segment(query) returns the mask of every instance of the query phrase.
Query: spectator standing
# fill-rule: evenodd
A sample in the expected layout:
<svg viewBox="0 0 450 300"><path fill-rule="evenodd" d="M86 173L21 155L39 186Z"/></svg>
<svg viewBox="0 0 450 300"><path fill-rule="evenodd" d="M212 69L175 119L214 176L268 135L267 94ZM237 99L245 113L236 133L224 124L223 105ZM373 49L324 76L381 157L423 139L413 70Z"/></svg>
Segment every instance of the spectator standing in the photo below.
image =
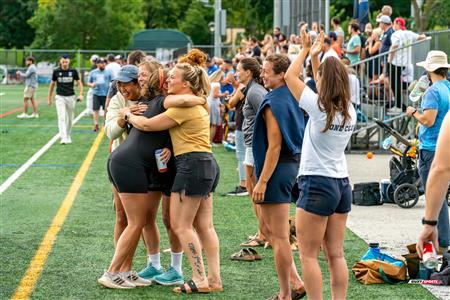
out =
<svg viewBox="0 0 450 300"><path fill-rule="evenodd" d="M333 28L333 31L336 33L338 45L342 48L345 40L345 33L340 24L342 23L338 17L333 17L331 21L331 24Z"/></svg>
<svg viewBox="0 0 450 300"><path fill-rule="evenodd" d="M371 34L368 38L366 42L366 52L367 58L369 57L378 55L380 50L381 44L381 42L380 37L382 33L382 29L378 28L374 29ZM380 61L379 57L369 61L369 72L368 74L370 82L372 80L377 80L381 70Z"/></svg>
<svg viewBox="0 0 450 300"><path fill-rule="evenodd" d="M382 37L382 42L380 50L380 53L383 53L388 52L391 46L391 37L394 32L393 28L392 27L392 22L390 17L388 16L383 15L376 19L376 21L380 24L380 28L382 29L384 33Z"/></svg>
<svg viewBox="0 0 450 300"><path fill-rule="evenodd" d="M88 86L93 87L93 124L94 122L93 131L96 132L99 130L99 111L101 106L105 110L105 106L106 98L112 76L110 72L105 69L106 61L102 58L97 59L97 69L90 72L90 74Z"/></svg>
<svg viewBox="0 0 450 300"><path fill-rule="evenodd" d="M335 51L338 54L339 58L342 58L343 54L342 48L338 41L338 40L337 36L335 32L330 32L328 35L331 41L331 46Z"/></svg>
<svg viewBox="0 0 450 300"><path fill-rule="evenodd" d="M353 22L349 24L348 29L349 34L351 34L351 37L348 43L347 48L348 49L344 49L344 52L349 59L350 60L350 64L355 64L359 62L360 58L361 44L361 40L359 34L358 35L359 30L359 26L357 23Z"/></svg>
<svg viewBox="0 0 450 300"><path fill-rule="evenodd" d="M433 84L424 94L420 110L409 106L406 111L407 115L414 118L420 123L419 136L419 174L423 182L423 186L428 188L427 181L431 166L435 155L437 142L443 121L450 108L450 82L446 79L450 65L444 52L432 50L428 53L425 61L417 63L418 66L424 67ZM447 201L443 201L437 221L439 246L446 252L450 244L450 230L448 208ZM426 195L429 195L429 191L425 189ZM445 168L445 166L440 167Z"/></svg>
<svg viewBox="0 0 450 300"><path fill-rule="evenodd" d="M335 57L339 59L339 55L336 52L332 47L331 44L331 40L327 37L323 39L325 40L324 41L323 45L321 62L323 62L326 58L331 57Z"/></svg>
<svg viewBox="0 0 450 300"><path fill-rule="evenodd" d="M278 39L279 42L284 42L286 40L286 36L282 33L280 28L279 27L275 27L273 31L273 37L277 39Z"/></svg>
<svg viewBox="0 0 450 300"><path fill-rule="evenodd" d="M112 77L112 79L115 79L117 76L121 68L121 65L115 61L117 60L113 54L108 54L107 57L107 64L105 68L108 72L109 71Z"/></svg>
<svg viewBox="0 0 450 300"><path fill-rule="evenodd" d="M86 107L87 113L86 111L86 116L92 116L93 112L93 89L89 87L86 98ZM96 64L99 57L99 56L95 54L90 57L90 60L91 68L89 72L89 73L97 68Z"/></svg>
<svg viewBox="0 0 450 300"><path fill-rule="evenodd" d="M253 36L250 40L251 53L250 56L253 57L260 57L261 55L261 48L259 47L258 40L254 37Z"/></svg>
<svg viewBox="0 0 450 300"><path fill-rule="evenodd" d="M38 86L37 73L37 69L35 65L35 61L34 57L30 56L26 58L27 69L25 73L18 71L15 73L19 76L25 78L25 87L23 95L24 95L24 109L22 113L17 116L17 118L38 118L39 116L37 110L37 105L35 100L35 96L36 90ZM28 101L30 101L32 106L33 113L30 115L28 115Z"/></svg>
<svg viewBox="0 0 450 300"><path fill-rule="evenodd" d="M214 60L209 57L208 57L206 61L207 71L208 76L210 76L220 68L216 65Z"/></svg>
<svg viewBox="0 0 450 300"><path fill-rule="evenodd" d="M391 37L391 44L388 62L388 67L386 72L389 77L391 89L393 90L395 99L395 107L391 108L389 112L401 113L404 105L402 99L403 98L402 91L402 74L405 69L411 62L411 58L410 49L399 49L412 43L426 38L425 34L419 35L406 29L405 24L405 20L402 18L396 18L393 26L394 32Z"/></svg>

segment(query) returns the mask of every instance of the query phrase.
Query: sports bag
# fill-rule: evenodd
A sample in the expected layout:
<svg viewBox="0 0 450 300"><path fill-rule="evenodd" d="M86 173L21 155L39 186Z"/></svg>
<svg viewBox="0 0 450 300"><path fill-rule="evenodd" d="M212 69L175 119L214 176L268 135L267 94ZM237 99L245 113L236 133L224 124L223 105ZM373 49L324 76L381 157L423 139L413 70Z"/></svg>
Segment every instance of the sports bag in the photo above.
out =
<svg viewBox="0 0 450 300"><path fill-rule="evenodd" d="M355 205L366 206L382 205L383 203L381 197L379 183L377 182L369 182L367 183L359 183L354 185L353 192L353 199L352 203Z"/></svg>
<svg viewBox="0 0 450 300"><path fill-rule="evenodd" d="M355 276L358 281L364 284L373 284L386 283L395 284L406 280L406 265L402 262L401 266L395 265L386 261L378 260L366 260L357 262L352 268Z"/></svg>

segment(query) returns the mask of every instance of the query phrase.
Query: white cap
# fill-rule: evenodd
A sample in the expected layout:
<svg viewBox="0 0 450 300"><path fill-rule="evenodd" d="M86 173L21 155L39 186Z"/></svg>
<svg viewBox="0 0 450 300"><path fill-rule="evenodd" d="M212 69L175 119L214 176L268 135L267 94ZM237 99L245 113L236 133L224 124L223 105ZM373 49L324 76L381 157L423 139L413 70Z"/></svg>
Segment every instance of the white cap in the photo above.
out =
<svg viewBox="0 0 450 300"><path fill-rule="evenodd" d="M415 65L423 67L426 71L432 72L440 68L450 68L450 64L448 64L447 55L444 51L433 50L428 52L427 56L425 61L419 62Z"/></svg>
<svg viewBox="0 0 450 300"><path fill-rule="evenodd" d="M99 56L95 54L90 57L90 61L95 61L100 58L99 57Z"/></svg>
<svg viewBox="0 0 450 300"><path fill-rule="evenodd" d="M380 17L376 19L376 22L380 23L391 24L392 22L391 18L389 16L383 15L381 16Z"/></svg>

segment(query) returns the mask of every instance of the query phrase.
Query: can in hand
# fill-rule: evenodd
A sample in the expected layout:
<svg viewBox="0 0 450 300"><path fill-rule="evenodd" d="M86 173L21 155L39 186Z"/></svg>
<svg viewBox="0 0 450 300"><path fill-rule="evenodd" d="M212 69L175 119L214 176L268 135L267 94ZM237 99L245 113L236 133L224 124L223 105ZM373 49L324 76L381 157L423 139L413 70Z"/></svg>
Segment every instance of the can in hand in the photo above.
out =
<svg viewBox="0 0 450 300"><path fill-rule="evenodd" d="M155 151L155 157L158 169L159 172L162 173L166 172L168 169L166 162L163 161L161 157L163 150L161 149L159 149Z"/></svg>
<svg viewBox="0 0 450 300"><path fill-rule="evenodd" d="M438 261L436 252L432 243L431 242L427 242L423 244L423 250L422 257L423 265L428 269L435 269L438 265Z"/></svg>

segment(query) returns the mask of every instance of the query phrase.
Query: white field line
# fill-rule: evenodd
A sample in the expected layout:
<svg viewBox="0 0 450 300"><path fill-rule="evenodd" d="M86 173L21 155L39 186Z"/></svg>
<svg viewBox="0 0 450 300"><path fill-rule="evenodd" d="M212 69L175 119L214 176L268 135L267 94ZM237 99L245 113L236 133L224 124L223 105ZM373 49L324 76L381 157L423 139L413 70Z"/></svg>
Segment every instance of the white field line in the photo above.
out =
<svg viewBox="0 0 450 300"><path fill-rule="evenodd" d="M18 169L6 180L1 184L0 189L0 195L10 187L28 168L41 156L57 141L59 137L59 133L58 133L54 136L39 150L24 164ZM88 109L85 109L75 118L73 124L76 124L85 114L87 110Z"/></svg>

